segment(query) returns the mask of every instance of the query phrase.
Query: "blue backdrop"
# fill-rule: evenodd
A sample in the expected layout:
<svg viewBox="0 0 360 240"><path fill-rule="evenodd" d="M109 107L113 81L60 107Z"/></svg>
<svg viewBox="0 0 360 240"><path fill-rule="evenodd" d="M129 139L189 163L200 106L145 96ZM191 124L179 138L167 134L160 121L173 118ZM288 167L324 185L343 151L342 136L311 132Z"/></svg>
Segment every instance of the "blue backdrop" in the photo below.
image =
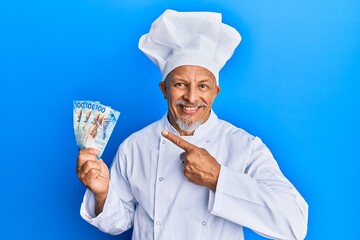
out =
<svg viewBox="0 0 360 240"><path fill-rule="evenodd" d="M360 107L359 103L360 57L360 4L359 0L296 1L274 0L230 1L202 0L135 0L131 1L109 0L74 0L50 1L0 0L0 76L1 124L0 213L0 239L130 239L130 231L117 237L102 233L81 219L79 209L84 190L75 173L77 151L72 124L72 99L98 100L120 111L121 116L103 156L104 160L110 164L119 144L131 133L160 118L167 109L158 87L160 72L137 48L138 38L149 30L151 22L167 8L179 10L206 10L222 12L224 21L238 29L244 38L235 54L222 71L220 77L221 92L213 107L218 116L262 138L272 151L283 171L299 190L309 204L309 227L307 239L358 239L359 217L360 209L357 197L359 192L358 179L360 168ZM247 239L262 239L247 229Z"/></svg>

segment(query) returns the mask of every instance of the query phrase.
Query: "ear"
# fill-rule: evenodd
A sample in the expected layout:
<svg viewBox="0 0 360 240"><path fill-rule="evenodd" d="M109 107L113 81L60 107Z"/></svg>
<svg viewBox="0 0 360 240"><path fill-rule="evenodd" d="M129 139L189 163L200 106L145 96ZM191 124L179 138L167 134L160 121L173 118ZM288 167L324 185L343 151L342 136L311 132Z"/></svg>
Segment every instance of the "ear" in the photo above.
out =
<svg viewBox="0 0 360 240"><path fill-rule="evenodd" d="M221 90L219 85L216 85L216 96L220 93L220 89Z"/></svg>
<svg viewBox="0 0 360 240"><path fill-rule="evenodd" d="M165 81L163 81L159 83L159 87L162 92L163 95L166 100L166 85Z"/></svg>

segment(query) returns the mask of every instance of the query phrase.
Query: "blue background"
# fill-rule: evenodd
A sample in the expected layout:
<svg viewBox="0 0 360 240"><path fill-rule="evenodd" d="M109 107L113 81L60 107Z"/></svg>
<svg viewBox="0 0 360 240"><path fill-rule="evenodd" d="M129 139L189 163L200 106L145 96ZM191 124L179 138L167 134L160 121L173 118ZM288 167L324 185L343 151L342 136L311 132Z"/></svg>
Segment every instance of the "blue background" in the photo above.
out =
<svg viewBox="0 0 360 240"><path fill-rule="evenodd" d="M78 211L85 190L75 173L77 151L72 124L72 99L98 100L123 112L103 156L104 160L110 164L118 146L129 134L160 118L167 109L158 87L160 72L137 48L138 38L149 30L151 22L167 8L179 10L205 10L222 12L224 21L238 29L244 38L233 57L223 69L220 76L221 92L213 107L218 116L262 138L272 151L282 170L300 191L309 204L309 227L307 239L359 239L359 190L358 179L360 167L360 108L359 104L360 54L360 2L356 0L299 1L237 0L229 1L203 0L152 1L144 0L123 1L117 0L74 0L50 1L0 0L0 93L1 107L0 228L0 239L130 239L130 232L117 236L111 236L99 231L81 219ZM262 239L247 229L247 239Z"/></svg>

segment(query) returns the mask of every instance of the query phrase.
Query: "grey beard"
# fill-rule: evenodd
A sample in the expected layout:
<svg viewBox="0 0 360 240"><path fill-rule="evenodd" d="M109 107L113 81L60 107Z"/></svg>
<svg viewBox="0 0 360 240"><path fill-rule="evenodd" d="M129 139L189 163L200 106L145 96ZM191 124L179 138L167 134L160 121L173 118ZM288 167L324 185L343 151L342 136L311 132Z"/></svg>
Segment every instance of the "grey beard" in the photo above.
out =
<svg viewBox="0 0 360 240"><path fill-rule="evenodd" d="M178 126L179 126L180 130L181 130L188 133L193 132L202 124L202 119L199 120L193 123L187 123L179 118L176 118L175 121ZM176 101L173 103L177 106L178 105L184 104L182 105L189 104L189 101L181 99ZM201 107L205 107L208 105L204 102L200 102L202 103L195 103L191 104L192 106Z"/></svg>
<svg viewBox="0 0 360 240"><path fill-rule="evenodd" d="M189 124L185 122L178 118L175 119L176 123L182 131L186 132L190 133L188 132L193 132L202 124L202 120L201 119L191 124Z"/></svg>

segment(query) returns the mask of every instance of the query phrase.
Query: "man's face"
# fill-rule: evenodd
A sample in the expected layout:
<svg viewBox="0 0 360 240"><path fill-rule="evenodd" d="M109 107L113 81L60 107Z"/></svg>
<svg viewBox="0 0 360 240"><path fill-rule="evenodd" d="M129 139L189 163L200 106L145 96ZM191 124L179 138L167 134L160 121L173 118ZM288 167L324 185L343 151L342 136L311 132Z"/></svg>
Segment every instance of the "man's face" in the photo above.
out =
<svg viewBox="0 0 360 240"><path fill-rule="evenodd" d="M187 66L181 66L173 70L167 77L165 81L160 83L159 85L168 102L169 114L169 122L179 131L180 135L192 135L197 126L207 121L210 115L210 111L214 100L220 90L219 86L216 85L216 80L212 73L203 67L186 65Z"/></svg>

